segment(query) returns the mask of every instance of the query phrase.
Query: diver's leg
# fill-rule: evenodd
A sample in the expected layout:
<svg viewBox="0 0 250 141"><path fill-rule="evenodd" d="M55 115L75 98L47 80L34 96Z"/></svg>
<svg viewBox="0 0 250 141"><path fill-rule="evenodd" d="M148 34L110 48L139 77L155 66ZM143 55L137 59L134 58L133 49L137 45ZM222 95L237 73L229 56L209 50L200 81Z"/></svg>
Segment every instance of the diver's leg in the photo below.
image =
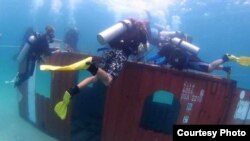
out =
<svg viewBox="0 0 250 141"><path fill-rule="evenodd" d="M91 76L89 77L88 77L83 80L79 83L77 85L78 88L80 89L85 87L91 83L96 82L97 81L97 77L95 76Z"/></svg>
<svg viewBox="0 0 250 141"><path fill-rule="evenodd" d="M94 64L91 64L87 70L94 76L96 76L95 80L96 79L100 79L107 87L111 82L112 80L112 77L104 70L98 67Z"/></svg>
<svg viewBox="0 0 250 141"><path fill-rule="evenodd" d="M191 69L203 72L209 72L209 64L201 61L195 62L197 61L190 61L190 63L189 61L187 65L189 70L190 69Z"/></svg>
<svg viewBox="0 0 250 141"><path fill-rule="evenodd" d="M28 77L27 78L28 72L30 59L28 57L24 57L26 58L24 59L20 62L19 61L18 67L18 71L14 84L15 87L20 86Z"/></svg>
<svg viewBox="0 0 250 141"><path fill-rule="evenodd" d="M126 62L126 57L123 57L120 51L116 52L117 51L111 51L104 57L105 62L102 63L106 64L103 66L108 66L108 68L105 68L109 71L105 71L104 69L98 67L93 63L91 63L87 69L93 76L91 76L85 79L72 88L76 89L75 90L72 94L70 92L70 90L68 90L71 95L74 95L75 94L79 92L79 89L83 88L99 79L107 86L112 82L113 78L114 77L118 75L118 71L119 73L123 67L125 60Z"/></svg>
<svg viewBox="0 0 250 141"><path fill-rule="evenodd" d="M208 71L211 72L214 70L220 70L224 67L222 65L225 61L222 59L218 59L216 60L215 60L209 64Z"/></svg>
<svg viewBox="0 0 250 141"><path fill-rule="evenodd" d="M214 61L209 64L209 69L208 67L209 72L211 72L215 70L222 70L228 73L231 73L231 67L227 67L223 66L224 63L230 60L228 57L229 56L224 55L221 59L218 59Z"/></svg>
<svg viewBox="0 0 250 141"><path fill-rule="evenodd" d="M87 86L92 83L97 81L99 78L105 85L109 85L112 80L112 77L109 76L108 73L107 73L103 70L101 68L97 68L94 64L91 64L89 69L88 69L93 76L88 77L83 80L75 86L69 89L74 89L73 91L69 90L68 90L71 95L74 95L78 93L80 89L81 89Z"/></svg>
<svg viewBox="0 0 250 141"><path fill-rule="evenodd" d="M99 67L97 74L98 79L99 79L107 86L109 86L113 79L111 75L104 70L100 68Z"/></svg>

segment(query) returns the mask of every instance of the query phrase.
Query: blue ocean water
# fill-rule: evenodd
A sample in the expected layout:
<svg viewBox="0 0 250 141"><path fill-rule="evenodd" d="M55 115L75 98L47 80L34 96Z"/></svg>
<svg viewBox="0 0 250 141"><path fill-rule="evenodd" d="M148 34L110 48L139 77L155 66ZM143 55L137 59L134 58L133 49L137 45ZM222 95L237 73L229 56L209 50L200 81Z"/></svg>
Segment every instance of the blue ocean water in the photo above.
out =
<svg viewBox="0 0 250 141"><path fill-rule="evenodd" d="M56 38L62 40L66 29L70 26L75 26L79 29L80 35L79 47L80 51L84 53L97 54L96 50L102 46L96 41L96 36L99 32L115 23L116 22L125 18L132 17L143 19L147 18L145 11L149 11L152 16L152 22L167 25L174 30L179 30L190 34L193 38L193 43L201 48L199 55L201 59L210 62L221 57L226 53L230 53L239 56L250 56L250 47L249 43L250 31L250 22L249 18L250 12L250 0L229 0L225 1L209 0L198 1L188 0L132 0L127 2L112 0L23 0L0 0L0 74L0 96L4 93L11 93L15 92L14 88L9 85L5 84L5 80L10 80L15 75L17 67L17 63L11 59L17 53L22 42L22 37L24 32L27 27L32 26L38 31L43 32L45 26L49 24L54 26L56 30ZM233 62L224 64L232 67L232 79L236 80L238 87L250 89L249 77L250 71L250 67L245 67ZM226 74L222 72L214 72L216 75L225 76ZM3 102L0 102L1 107L5 105ZM0 118L5 115L0 114ZM0 140L1 138L1 129L0 131ZM153 55L152 51L149 55Z"/></svg>

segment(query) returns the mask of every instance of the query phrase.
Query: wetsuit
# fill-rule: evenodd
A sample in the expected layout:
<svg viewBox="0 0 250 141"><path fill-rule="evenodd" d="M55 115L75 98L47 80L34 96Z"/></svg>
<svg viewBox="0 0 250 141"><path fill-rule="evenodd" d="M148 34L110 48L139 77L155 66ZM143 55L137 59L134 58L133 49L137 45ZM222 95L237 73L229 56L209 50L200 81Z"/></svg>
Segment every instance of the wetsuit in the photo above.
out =
<svg viewBox="0 0 250 141"><path fill-rule="evenodd" d="M50 55L52 51L49 47L49 43L47 39L46 34L42 35L36 34L34 34L35 38L36 38L34 42L32 42L28 41L27 44L29 44L30 47L27 54L21 62L19 62L18 67L19 71L15 82L15 86L19 86L21 84L31 76L32 76L35 68L35 65L36 61L40 61L41 59L41 55L46 55L46 56Z"/></svg>
<svg viewBox="0 0 250 141"><path fill-rule="evenodd" d="M184 69L191 69L204 72L208 72L208 68L209 64L203 61L195 54L190 53L180 48L172 46L173 45L168 44L168 45L162 47L162 48L158 53L158 55L165 58L164 63L166 64L170 64L171 67L174 68L181 70Z"/></svg>
<svg viewBox="0 0 250 141"><path fill-rule="evenodd" d="M175 68L180 70L185 69L191 69L200 71L204 72L208 72L208 70L209 64L201 60L197 55L187 51L179 47L178 46L171 43L171 39L175 37L177 37L183 40L191 43L192 42L192 38L189 36L181 32L164 32L167 33L172 33L170 34L166 34L162 36L159 35L158 40L155 41L157 42L152 42L152 44L159 47L159 51L158 51L157 55L154 56L148 59L148 61L156 61L161 58L165 58L162 61L157 63L157 64L161 65L166 64L168 64L172 67L170 68Z"/></svg>

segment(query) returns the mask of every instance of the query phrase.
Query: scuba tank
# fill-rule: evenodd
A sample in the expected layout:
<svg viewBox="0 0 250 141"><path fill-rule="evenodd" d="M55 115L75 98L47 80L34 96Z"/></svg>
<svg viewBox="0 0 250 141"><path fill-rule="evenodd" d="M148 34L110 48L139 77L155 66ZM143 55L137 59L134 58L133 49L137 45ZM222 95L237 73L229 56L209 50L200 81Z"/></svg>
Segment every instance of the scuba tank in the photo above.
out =
<svg viewBox="0 0 250 141"><path fill-rule="evenodd" d="M123 33L128 29L132 27L132 21L130 20L124 20L120 22L119 22L116 24L99 33L97 36L97 40L98 40L100 44L104 44L109 42L115 38L116 37Z"/></svg>
<svg viewBox="0 0 250 141"><path fill-rule="evenodd" d="M171 43L172 43L178 47L182 48L194 54L198 54L198 53L200 49L200 48L192 44L181 39L177 37L175 37L171 39Z"/></svg>
<svg viewBox="0 0 250 141"><path fill-rule="evenodd" d="M198 53L200 49L200 48L190 43L191 41L192 43L192 38L189 36L181 32L175 31L161 31L159 36L161 41L169 43L169 42L177 47L181 47L180 48L185 50L193 54L198 54Z"/></svg>
<svg viewBox="0 0 250 141"><path fill-rule="evenodd" d="M28 40L29 41L25 43L17 58L17 60L19 63L23 61L25 58L26 56L27 58L27 55L31 47L30 44L34 43L36 40L37 39L35 35L31 35Z"/></svg>

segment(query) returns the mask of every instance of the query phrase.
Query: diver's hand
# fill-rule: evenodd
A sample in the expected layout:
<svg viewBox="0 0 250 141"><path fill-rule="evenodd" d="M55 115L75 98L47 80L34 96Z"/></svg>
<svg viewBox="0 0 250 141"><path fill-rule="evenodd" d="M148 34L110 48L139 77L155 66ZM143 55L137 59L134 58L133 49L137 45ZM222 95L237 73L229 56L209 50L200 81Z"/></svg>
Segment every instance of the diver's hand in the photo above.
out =
<svg viewBox="0 0 250 141"><path fill-rule="evenodd" d="M63 52L59 49L58 49L54 51L53 50L52 54L62 53Z"/></svg>
<svg viewBox="0 0 250 141"><path fill-rule="evenodd" d="M51 54L60 53L61 53L61 48L59 47L52 47L54 48L50 48Z"/></svg>

